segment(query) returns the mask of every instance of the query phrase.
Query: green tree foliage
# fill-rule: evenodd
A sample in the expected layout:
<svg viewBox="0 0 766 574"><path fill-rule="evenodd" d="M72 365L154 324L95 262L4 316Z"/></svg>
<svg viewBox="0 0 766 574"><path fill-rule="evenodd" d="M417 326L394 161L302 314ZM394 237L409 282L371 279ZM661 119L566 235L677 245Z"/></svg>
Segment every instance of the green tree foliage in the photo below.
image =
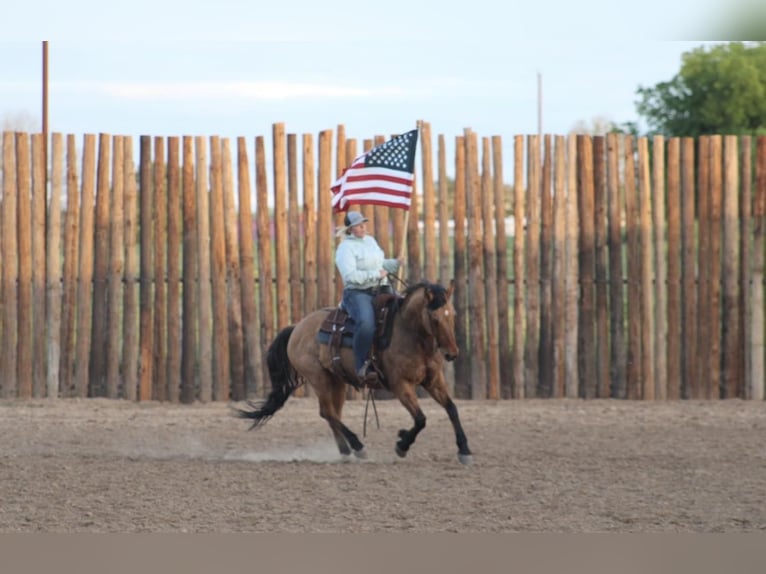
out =
<svg viewBox="0 0 766 574"><path fill-rule="evenodd" d="M749 43L734 42L698 48L684 54L680 71L669 81L660 83L652 87L639 87L637 94L640 99L637 103L637 111L646 121L652 133L670 136L694 136L710 134L753 134L766 133L766 43Z"/></svg>

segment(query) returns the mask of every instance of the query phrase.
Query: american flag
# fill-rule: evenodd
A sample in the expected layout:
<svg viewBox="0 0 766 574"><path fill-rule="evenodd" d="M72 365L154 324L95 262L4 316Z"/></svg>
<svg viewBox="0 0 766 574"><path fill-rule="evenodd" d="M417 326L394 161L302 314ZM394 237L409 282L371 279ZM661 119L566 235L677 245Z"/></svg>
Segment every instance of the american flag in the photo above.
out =
<svg viewBox="0 0 766 574"><path fill-rule="evenodd" d="M418 135L418 130L413 130L397 136L357 157L333 184L331 188L334 195L331 202L334 212L345 212L351 204L387 206L409 210L414 179L414 166Z"/></svg>

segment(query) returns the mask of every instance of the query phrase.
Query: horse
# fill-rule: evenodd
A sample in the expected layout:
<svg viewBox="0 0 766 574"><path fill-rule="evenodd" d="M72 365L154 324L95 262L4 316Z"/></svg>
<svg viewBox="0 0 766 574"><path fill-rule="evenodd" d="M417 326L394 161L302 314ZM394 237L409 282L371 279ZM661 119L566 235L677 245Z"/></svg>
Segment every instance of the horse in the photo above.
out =
<svg viewBox="0 0 766 574"><path fill-rule="evenodd" d="M473 459L457 408L450 395L443 372L444 361L454 361L459 351L455 335L455 309L451 302L454 282L447 288L437 283L422 282L406 287L401 294L393 294L394 304L390 309L390 329L383 345L377 337L373 349L374 364L382 387L390 391L410 414L413 420L412 428L399 430L395 450L398 456L404 458L418 435L426 427L426 417L418 402L417 386L422 387L446 412L454 430L460 464L471 464ZM235 414L241 418L254 420L250 429L258 428L282 408L292 393L304 383L311 385L318 400L320 417L327 421L342 458L348 459L352 453L361 460L367 457L365 447L358 437L341 419L348 384L353 380L342 373L354 373L353 351L345 345L334 358L329 345L320 341L318 335L321 326L336 308L326 307L311 312L297 323L280 330L267 350L266 360L272 387L269 395L262 401L246 401L247 408L235 408Z"/></svg>

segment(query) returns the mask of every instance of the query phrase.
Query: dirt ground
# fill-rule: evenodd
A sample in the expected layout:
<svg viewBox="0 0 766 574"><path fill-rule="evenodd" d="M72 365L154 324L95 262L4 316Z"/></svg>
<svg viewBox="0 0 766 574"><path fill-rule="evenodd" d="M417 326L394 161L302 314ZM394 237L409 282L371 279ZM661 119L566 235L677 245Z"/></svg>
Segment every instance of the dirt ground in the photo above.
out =
<svg viewBox="0 0 766 574"><path fill-rule="evenodd" d="M448 416L430 398L422 401L428 423L405 459L396 457L394 446L398 429L411 426L409 416L397 401L376 401L380 429L370 404L364 438L365 402L348 402L343 417L367 444L368 460L342 460L313 398L293 399L262 428L248 432L248 421L233 418L226 403L179 405L102 400L0 401L0 533L29 532L133 533L138 532L243 533L464 532L750 532L766 530L766 403L737 401L660 403L557 400L457 402L474 457L473 465L460 465Z"/></svg>

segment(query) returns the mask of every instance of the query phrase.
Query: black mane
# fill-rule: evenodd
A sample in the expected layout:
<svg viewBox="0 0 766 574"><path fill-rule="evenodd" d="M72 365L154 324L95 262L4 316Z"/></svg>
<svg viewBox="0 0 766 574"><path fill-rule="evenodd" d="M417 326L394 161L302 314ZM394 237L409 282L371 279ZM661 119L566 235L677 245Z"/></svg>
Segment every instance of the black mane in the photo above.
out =
<svg viewBox="0 0 766 574"><path fill-rule="evenodd" d="M447 292L446 288L439 284L422 281L406 288L403 295L405 299L411 294L421 288L428 290L433 294L433 298L428 305L429 310L434 310L438 309L447 303Z"/></svg>

